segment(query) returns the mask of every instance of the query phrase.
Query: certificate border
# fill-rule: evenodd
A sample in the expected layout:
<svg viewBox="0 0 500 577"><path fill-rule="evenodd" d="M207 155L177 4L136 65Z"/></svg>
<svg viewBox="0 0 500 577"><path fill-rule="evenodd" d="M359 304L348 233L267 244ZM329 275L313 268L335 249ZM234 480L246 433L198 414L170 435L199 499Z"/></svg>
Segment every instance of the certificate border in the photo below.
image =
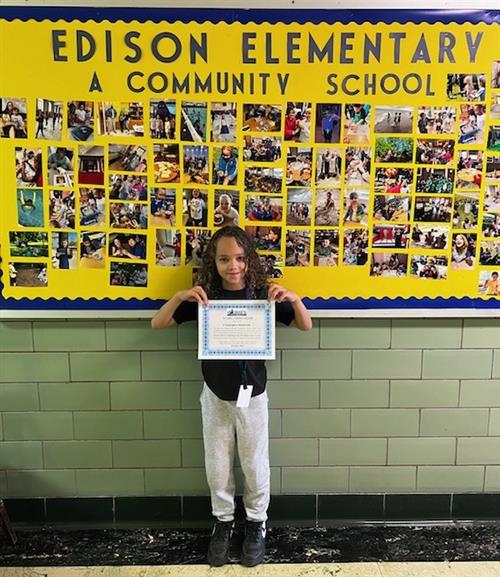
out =
<svg viewBox="0 0 500 577"><path fill-rule="evenodd" d="M199 305L198 328L198 359L203 360L243 360L247 359L268 360L275 359L275 304L262 299L257 300L232 300L210 301L209 306ZM243 353L232 349L211 351L208 344L208 334L207 329L209 312L216 310L226 309L229 307L239 309L264 309L265 315L266 343L264 349L254 350L247 350Z"/></svg>

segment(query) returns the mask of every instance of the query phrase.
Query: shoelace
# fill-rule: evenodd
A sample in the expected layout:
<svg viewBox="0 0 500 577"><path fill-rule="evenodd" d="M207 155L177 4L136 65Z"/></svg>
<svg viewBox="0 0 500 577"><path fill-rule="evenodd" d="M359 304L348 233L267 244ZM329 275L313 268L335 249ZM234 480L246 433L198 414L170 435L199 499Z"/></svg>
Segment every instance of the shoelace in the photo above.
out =
<svg viewBox="0 0 500 577"><path fill-rule="evenodd" d="M263 528L261 523L247 523L245 530L245 535L248 539L253 541L258 542L263 535Z"/></svg>
<svg viewBox="0 0 500 577"><path fill-rule="evenodd" d="M217 537L225 537L226 535L230 535L232 530L232 523L230 522L220 522L215 524L214 528L213 535Z"/></svg>

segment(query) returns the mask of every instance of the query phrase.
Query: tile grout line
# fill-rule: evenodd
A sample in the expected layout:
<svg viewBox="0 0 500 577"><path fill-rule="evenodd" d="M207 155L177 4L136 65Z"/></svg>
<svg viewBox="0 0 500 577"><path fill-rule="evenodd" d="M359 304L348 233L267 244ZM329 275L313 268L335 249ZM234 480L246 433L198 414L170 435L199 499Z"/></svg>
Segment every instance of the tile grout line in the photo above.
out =
<svg viewBox="0 0 500 577"><path fill-rule="evenodd" d="M36 384L36 388L38 404L38 411L42 411L41 397L40 390L40 382L39 380Z"/></svg>
<svg viewBox="0 0 500 577"><path fill-rule="evenodd" d="M183 449L184 445L183 440L181 437L179 440L178 438L179 444L180 462L180 468L184 468L185 467L184 462L184 451Z"/></svg>
<svg viewBox="0 0 500 577"><path fill-rule="evenodd" d="M104 332L104 351L108 352L108 343L107 324L108 324L106 320L105 319L103 328Z"/></svg>
<svg viewBox="0 0 500 577"><path fill-rule="evenodd" d="M31 337L32 349L33 352L36 352L35 345L34 325L34 322L30 322Z"/></svg>

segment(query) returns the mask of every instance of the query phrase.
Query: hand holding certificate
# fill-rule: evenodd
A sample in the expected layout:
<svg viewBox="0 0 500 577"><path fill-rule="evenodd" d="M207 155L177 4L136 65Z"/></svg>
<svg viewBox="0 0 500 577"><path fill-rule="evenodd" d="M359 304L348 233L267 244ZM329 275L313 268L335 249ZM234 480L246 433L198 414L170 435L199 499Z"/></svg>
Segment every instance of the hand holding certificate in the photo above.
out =
<svg viewBox="0 0 500 577"><path fill-rule="evenodd" d="M275 304L266 300L214 300L205 305L199 305L199 325L198 359L275 359Z"/></svg>

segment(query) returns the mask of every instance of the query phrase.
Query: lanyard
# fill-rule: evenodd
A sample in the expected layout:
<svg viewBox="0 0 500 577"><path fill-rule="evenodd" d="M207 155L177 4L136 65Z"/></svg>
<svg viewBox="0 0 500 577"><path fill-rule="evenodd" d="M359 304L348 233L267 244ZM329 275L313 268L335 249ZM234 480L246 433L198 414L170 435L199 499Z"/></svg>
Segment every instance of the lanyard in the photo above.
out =
<svg viewBox="0 0 500 577"><path fill-rule="evenodd" d="M245 360L240 360L242 361L238 361L240 365L241 371L241 384L245 390L246 389L247 389L248 382L247 369L247 361Z"/></svg>
<svg viewBox="0 0 500 577"><path fill-rule="evenodd" d="M238 360L239 365L241 374L241 386L246 390L248 385L247 364L247 360ZM247 287L245 288L244 299L249 300L252 295L251 290ZM222 298L226 297L225 291L222 290L221 293Z"/></svg>
<svg viewBox="0 0 500 577"><path fill-rule="evenodd" d="M241 371L241 384L246 391L248 383L247 366L247 360L240 360L239 363ZM251 292L250 290L247 286L245 289L245 300L249 300L251 297Z"/></svg>

